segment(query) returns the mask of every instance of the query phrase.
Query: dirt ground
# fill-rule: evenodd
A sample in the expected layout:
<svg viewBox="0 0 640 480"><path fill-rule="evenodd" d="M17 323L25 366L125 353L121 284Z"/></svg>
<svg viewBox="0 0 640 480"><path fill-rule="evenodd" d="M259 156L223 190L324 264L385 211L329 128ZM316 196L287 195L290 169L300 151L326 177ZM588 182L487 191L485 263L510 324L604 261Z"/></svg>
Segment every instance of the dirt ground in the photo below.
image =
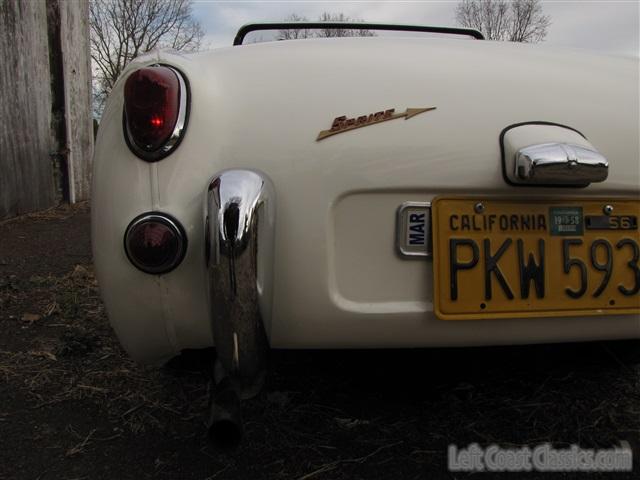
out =
<svg viewBox="0 0 640 480"><path fill-rule="evenodd" d="M616 342L543 346L406 351L272 352L270 377L260 396L244 405L245 437L241 447L231 452L218 451L208 443L204 421L209 389L205 366L210 352L189 352L162 368L142 367L128 359L109 328L92 270L87 206L61 208L0 223L0 479L228 479L403 479L466 478L469 474L447 473L447 445L463 447L475 442L485 447L494 443L510 448L551 442L557 447L609 448L628 441L636 455L633 473L619 474L613 478L640 478L640 342ZM544 478L542 473L516 474L511 478ZM561 474L557 478L581 478L581 474ZM598 473L589 478L612 477Z"/></svg>

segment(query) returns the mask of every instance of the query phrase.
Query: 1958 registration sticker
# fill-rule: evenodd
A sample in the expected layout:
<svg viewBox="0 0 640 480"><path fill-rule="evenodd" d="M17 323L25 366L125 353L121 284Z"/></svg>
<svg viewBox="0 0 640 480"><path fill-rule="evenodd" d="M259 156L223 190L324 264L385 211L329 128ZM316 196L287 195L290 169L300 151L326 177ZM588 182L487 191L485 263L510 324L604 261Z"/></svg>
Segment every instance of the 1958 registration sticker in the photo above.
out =
<svg viewBox="0 0 640 480"><path fill-rule="evenodd" d="M445 320L495 318L510 318L640 313L640 232L638 228L640 202L636 200L610 200L574 199L551 200L439 197L432 202L433 255L434 261L434 299L436 316Z"/></svg>

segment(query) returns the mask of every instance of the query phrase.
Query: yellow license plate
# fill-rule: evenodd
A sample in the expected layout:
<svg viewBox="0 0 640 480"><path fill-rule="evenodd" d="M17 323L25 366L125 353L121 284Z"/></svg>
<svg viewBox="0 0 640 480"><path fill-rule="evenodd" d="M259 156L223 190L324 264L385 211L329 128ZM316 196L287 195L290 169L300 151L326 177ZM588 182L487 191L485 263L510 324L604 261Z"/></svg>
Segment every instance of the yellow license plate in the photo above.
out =
<svg viewBox="0 0 640 480"><path fill-rule="evenodd" d="M554 200L437 197L432 204L434 279L434 306L437 317L444 320L471 319L579 316L609 314L631 314L640 312L640 233L638 229L640 202L635 200L558 199Z"/></svg>

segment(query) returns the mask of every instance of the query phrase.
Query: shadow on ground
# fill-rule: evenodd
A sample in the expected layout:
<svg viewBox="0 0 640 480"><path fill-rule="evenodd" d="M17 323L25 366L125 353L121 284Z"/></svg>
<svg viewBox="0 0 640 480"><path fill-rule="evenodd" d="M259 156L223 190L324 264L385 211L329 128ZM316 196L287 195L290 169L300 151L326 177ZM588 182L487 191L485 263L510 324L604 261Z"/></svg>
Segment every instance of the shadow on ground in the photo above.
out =
<svg viewBox="0 0 640 480"><path fill-rule="evenodd" d="M207 365L210 352L187 352L163 368L140 367L128 359L108 326L91 267L87 207L71 207L66 207L0 224L0 479L123 479L160 478L204 480L217 478L290 479L453 478L447 471L447 445L494 444L512 448L551 442L556 446L611 447L626 441L640 455L640 343L635 341L542 346L394 351L271 352L271 373L262 395L245 405L245 442L234 452L218 452L207 443L204 421L208 398ZM633 472L615 478L638 478L638 458ZM532 473L517 478L541 478L543 474ZM579 474L565 474L561 478L582 478Z"/></svg>

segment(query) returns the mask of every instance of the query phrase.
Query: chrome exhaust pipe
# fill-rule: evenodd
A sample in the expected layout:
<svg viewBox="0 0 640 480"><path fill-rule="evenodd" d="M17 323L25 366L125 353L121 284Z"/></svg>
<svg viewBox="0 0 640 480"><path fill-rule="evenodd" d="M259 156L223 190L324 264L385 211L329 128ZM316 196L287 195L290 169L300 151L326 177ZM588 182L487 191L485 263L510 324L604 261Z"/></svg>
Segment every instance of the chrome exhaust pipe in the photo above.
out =
<svg viewBox="0 0 640 480"><path fill-rule="evenodd" d="M269 346L268 338L271 322L273 271L273 255L275 231L275 192L271 180L263 173L251 170L236 169L221 172L211 179L207 192L206 240L208 277L213 338L221 366L240 400L251 398L259 392L265 380L267 355Z"/></svg>
<svg viewBox="0 0 640 480"><path fill-rule="evenodd" d="M225 450L235 448L239 444L243 434L243 430L240 404L240 400L229 378L226 377L214 387L210 403L209 418L207 423L209 440L218 448Z"/></svg>

